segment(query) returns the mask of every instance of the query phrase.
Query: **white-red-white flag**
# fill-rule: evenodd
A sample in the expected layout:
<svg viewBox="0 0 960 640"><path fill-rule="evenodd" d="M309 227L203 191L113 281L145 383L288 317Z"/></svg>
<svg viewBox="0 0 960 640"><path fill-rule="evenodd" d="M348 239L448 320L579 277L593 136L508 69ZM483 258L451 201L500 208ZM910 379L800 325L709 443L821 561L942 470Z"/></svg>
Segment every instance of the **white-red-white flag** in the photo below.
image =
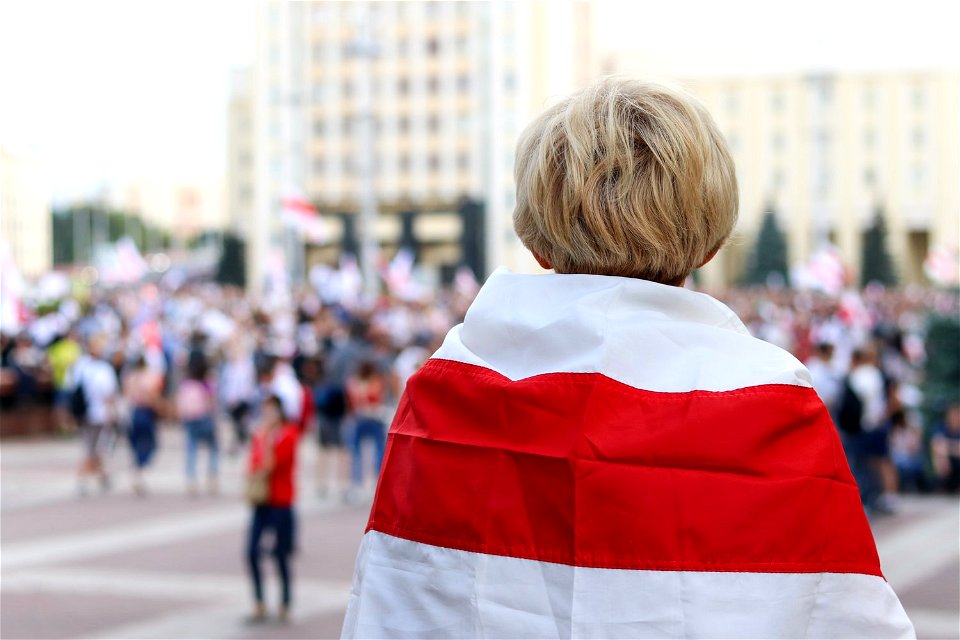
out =
<svg viewBox="0 0 960 640"><path fill-rule="evenodd" d="M881 572L876 547L835 428L803 365L786 351L751 336L733 312L709 295L632 278L568 274L522 275L497 270L484 285L461 324L451 330L440 349L409 379L389 435L377 491L358 559L343 629L344 637L590 637L881 638L914 636L913 626Z"/></svg>
<svg viewBox="0 0 960 640"><path fill-rule="evenodd" d="M282 216L286 225L295 229L309 241L313 243L319 243L325 241L328 236L326 224L316 207L307 199L297 194L289 194L282 199Z"/></svg>
<svg viewBox="0 0 960 640"><path fill-rule="evenodd" d="M939 247L930 251L923 264L925 275L933 282L941 286L955 286L960 283L960 254L957 250L944 247Z"/></svg>

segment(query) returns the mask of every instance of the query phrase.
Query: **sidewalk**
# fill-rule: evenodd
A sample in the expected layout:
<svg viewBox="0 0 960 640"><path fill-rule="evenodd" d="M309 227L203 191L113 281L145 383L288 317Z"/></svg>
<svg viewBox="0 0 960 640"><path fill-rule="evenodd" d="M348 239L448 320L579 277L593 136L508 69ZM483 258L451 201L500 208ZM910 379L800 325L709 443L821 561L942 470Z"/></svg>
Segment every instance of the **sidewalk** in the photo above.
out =
<svg viewBox="0 0 960 640"><path fill-rule="evenodd" d="M126 470L128 453L121 447L111 461L116 477L111 493L78 497L73 473L80 453L80 443L68 441L4 442L0 450L0 565L2 569L0 637L9 638L313 638L339 636L354 560L367 517L368 505L349 507L317 499L312 478L316 449L312 439L301 443L299 521L300 553L296 559L293 619L288 625L245 626L242 621L250 606L250 591L242 556L248 510L241 497L243 460L223 458L220 496L189 499L184 492L182 438L178 429L163 431L158 461L149 479L151 494L143 499L133 496ZM955 498L905 498L900 514L874 523L884 572L901 598L923 638L960 638L960 550L960 514ZM269 558L264 558L269 602L276 602L277 588Z"/></svg>

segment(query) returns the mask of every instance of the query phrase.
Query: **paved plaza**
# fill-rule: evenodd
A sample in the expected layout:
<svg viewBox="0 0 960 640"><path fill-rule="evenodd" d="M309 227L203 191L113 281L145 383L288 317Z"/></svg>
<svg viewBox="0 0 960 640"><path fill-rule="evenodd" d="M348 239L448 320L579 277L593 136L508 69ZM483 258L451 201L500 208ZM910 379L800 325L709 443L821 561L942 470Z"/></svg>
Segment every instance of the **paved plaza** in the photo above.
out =
<svg viewBox="0 0 960 640"><path fill-rule="evenodd" d="M80 452L80 444L70 439L35 441L5 441L0 447L0 546L0 637L5 638L319 638L339 635L355 556L370 506L348 506L318 498L314 490L315 447L312 440L302 443L299 513L299 549L295 564L294 610L290 623L247 626L243 619L250 606L250 590L241 553L249 512L241 497L243 459L223 456L220 495L189 498L184 491L182 437L177 428L163 430L157 461L150 477L151 494L140 499L131 492L127 451L120 447L113 456L114 486L110 492L79 497L74 473ZM960 512L955 498L904 498L900 513L874 523L883 568L917 626L921 638L960 638ZM277 590L269 559L264 557L269 603L276 603Z"/></svg>

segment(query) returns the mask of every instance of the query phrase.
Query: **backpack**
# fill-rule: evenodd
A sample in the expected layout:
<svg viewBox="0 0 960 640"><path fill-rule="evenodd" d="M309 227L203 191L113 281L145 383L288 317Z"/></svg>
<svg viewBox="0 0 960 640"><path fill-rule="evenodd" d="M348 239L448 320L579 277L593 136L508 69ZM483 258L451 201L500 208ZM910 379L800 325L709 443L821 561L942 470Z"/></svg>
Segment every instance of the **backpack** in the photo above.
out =
<svg viewBox="0 0 960 640"><path fill-rule="evenodd" d="M346 397L343 388L337 385L331 385L321 391L320 398L317 404L317 409L327 418L333 420L338 420L343 418L347 411Z"/></svg>
<svg viewBox="0 0 960 640"><path fill-rule="evenodd" d="M837 426L842 432L853 435L861 433L862 429L863 403L850 384L849 375L843 379L843 387L837 413Z"/></svg>
<svg viewBox="0 0 960 640"><path fill-rule="evenodd" d="M83 383L83 376L80 375L69 397L69 409L72 416L77 422L81 422L86 419L88 410L88 402Z"/></svg>

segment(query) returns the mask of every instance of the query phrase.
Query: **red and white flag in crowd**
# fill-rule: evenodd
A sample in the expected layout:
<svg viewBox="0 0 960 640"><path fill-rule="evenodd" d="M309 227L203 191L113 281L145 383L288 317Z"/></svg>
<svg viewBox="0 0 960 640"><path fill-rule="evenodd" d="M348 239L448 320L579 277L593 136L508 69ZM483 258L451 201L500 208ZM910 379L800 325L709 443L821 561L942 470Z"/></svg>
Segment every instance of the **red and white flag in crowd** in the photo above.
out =
<svg viewBox="0 0 960 640"><path fill-rule="evenodd" d="M403 298L407 297L415 286L412 275L415 258L414 253L406 247L401 247L392 259L380 271L389 292L393 295Z"/></svg>
<svg viewBox="0 0 960 640"><path fill-rule="evenodd" d="M843 290L847 279L847 270L843 262L841 252L835 245L827 244L817 249L806 263L795 268L791 274L793 283L797 288L818 290L831 295L837 295Z"/></svg>
<svg viewBox="0 0 960 640"><path fill-rule="evenodd" d="M931 250L924 262L923 266L926 276L933 282L941 286L955 286L960 284L960 253L955 249L949 249L944 247Z"/></svg>
<svg viewBox="0 0 960 640"><path fill-rule="evenodd" d="M308 199L296 194L289 194L282 199L282 216L286 225L295 229L309 241L315 243L323 242L328 236L325 222L314 205Z"/></svg>
<svg viewBox="0 0 960 640"><path fill-rule="evenodd" d="M378 488L359 555L343 630L344 637L910 637L913 627L881 571L875 544L835 428L803 365L787 352L752 337L731 310L704 294L635 279L585 275L520 275L498 270L484 285L462 324L451 330L441 348L408 382L390 432Z"/></svg>

